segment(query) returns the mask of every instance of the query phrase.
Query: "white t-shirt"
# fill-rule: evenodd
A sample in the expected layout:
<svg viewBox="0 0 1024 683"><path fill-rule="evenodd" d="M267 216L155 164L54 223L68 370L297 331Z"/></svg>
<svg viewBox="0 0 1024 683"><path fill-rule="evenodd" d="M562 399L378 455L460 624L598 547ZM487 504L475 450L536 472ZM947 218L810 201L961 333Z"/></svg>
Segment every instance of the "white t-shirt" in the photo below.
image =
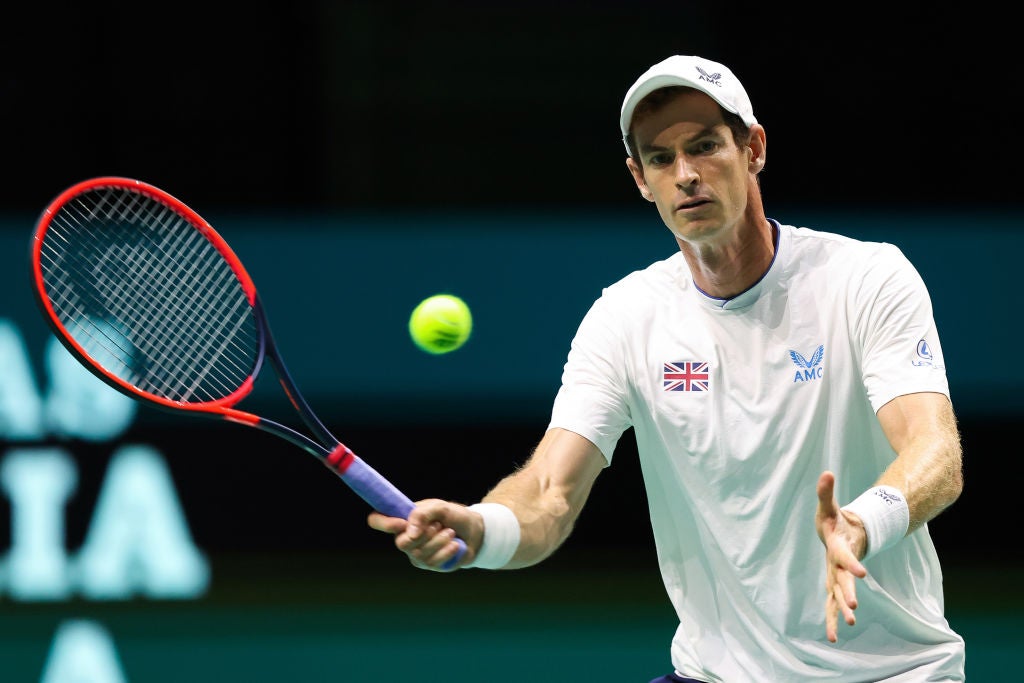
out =
<svg viewBox="0 0 1024 683"><path fill-rule="evenodd" d="M929 295L919 274L896 246L774 223L778 228L776 256L768 272L754 288L729 301L712 299L695 286L681 252L629 275L606 289L583 320L572 343L549 425L577 432L598 446L609 462L621 433L632 426L638 447L663 580L680 622L671 646L672 666L685 677L730 683L821 680L845 682L964 680L964 643L944 618L941 568L926 525L866 562L869 576L857 584L857 625L840 624L839 643L827 642L824 624L824 550L814 527L817 479L825 469L836 473L836 497L842 506L870 487L895 456L874 413L895 396L917 392L950 393Z"/></svg>

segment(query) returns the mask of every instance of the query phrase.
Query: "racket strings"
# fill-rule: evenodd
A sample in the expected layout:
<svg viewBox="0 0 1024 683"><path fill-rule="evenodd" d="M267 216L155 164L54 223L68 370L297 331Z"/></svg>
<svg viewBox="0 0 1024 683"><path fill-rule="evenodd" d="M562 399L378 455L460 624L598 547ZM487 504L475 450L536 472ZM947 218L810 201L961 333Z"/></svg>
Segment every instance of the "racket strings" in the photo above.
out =
<svg viewBox="0 0 1024 683"><path fill-rule="evenodd" d="M128 282L117 280L103 280L115 284L119 292L104 292L112 303L123 303L124 309L113 312L124 317L139 315L148 320L154 319L151 310L136 311L135 301L122 294L136 291L148 284L154 285L157 289L148 300L160 299L167 302L173 314L183 320L191 320L198 323L197 317L180 303L184 300L177 290L180 285L190 283L198 276L193 266L180 273L165 272L162 277L153 278L139 277L139 273L148 273L145 263L128 263L127 271L123 274ZM166 338L140 337L139 343L143 351L157 360L156 367L163 367L169 364L172 369L182 359L172 354L173 350L191 348L200 341L196 337L199 326L195 324L164 328ZM210 253L195 256L198 245L206 241L195 231L182 231L169 246L167 250L172 253L181 252L184 256L184 263L189 263L189 259L195 259L201 272L206 264L199 261L204 255L209 262ZM228 320L211 300L206 299L198 302L211 310L215 319ZM220 280L211 287L209 291L223 291L224 281L228 276L221 272ZM188 248L180 242L186 236L191 238L192 245ZM195 390L194 386L184 392L186 398ZM214 338L219 338L220 330L212 330ZM205 377L205 372L197 376L197 383ZM199 292L187 292L188 297L195 297Z"/></svg>
<svg viewBox="0 0 1024 683"><path fill-rule="evenodd" d="M209 339L215 342L222 338L223 331L215 321L244 320L236 314L224 311L221 303L214 299L217 292L237 293L237 285L229 268L221 268L217 280L212 282L203 292L197 291L194 283L202 280L203 273L223 264L216 249L209 249L208 241L175 213L162 205L150 202L141 204L143 208L160 210L160 215L142 214L133 211L133 219L158 226L158 233L173 230L176 236L162 252L182 255L175 262L178 272L170 268L159 270L148 269L145 263L131 264L132 271L163 275L151 279L150 283L156 289L145 301L164 301L170 303L172 314L186 324L174 326L166 325L156 329L165 333L166 338L155 338L143 349L158 359L157 367L170 367L172 379L181 375L176 365L184 360L172 351L179 349L194 349L197 344ZM197 386L216 366L217 359L222 357L227 346L221 345L196 376L192 386L181 386L181 399L186 399L195 393ZM216 325L204 328L196 313L199 309L208 311ZM235 296L234 310L247 305L244 296ZM201 308L191 309L181 302L193 301ZM219 385L229 390L235 389L237 382ZM146 281L131 283L136 289L145 286ZM234 367L247 375L246 369L235 362ZM152 317L151 311L146 311L147 317ZM200 330L207 336L197 336Z"/></svg>
<svg viewBox="0 0 1024 683"><path fill-rule="evenodd" d="M98 295L109 305L107 312L119 320L155 318L151 311L139 311L138 307L133 305L133 300L126 297L122 292L135 290L141 285L132 274L140 272L140 265L128 254L123 254L120 249L115 247L106 254L108 263L117 263L124 258L126 267L119 270L120 281L112 279L98 279L97 284ZM166 349L180 348L180 344L161 347L146 343L148 337L138 334L139 326L133 326L135 344L143 353L148 355L157 362L148 364L150 369L166 367L167 361L172 358ZM172 303L178 299L168 294L165 284L162 291L151 292L148 301L164 300ZM121 339L114 338L114 341L119 349L125 349ZM96 219L96 211L84 215ZM158 380L160 373L154 372L151 379ZM174 314L180 316L182 312L181 306ZM166 382L155 382L166 389ZM110 341L110 335L101 330L106 338ZM135 215L134 219L141 220L143 216ZM83 310L79 307L76 311L81 314ZM181 339L171 339L180 343ZM172 247L180 246L172 243ZM116 286L110 287L110 282ZM139 379L134 376L129 379Z"/></svg>
<svg viewBox="0 0 1024 683"><path fill-rule="evenodd" d="M139 334L140 327L133 325L135 345L154 362L147 364L152 373L150 380L162 394L169 394L168 388L176 385L182 375L180 364L191 359L179 353L172 353L176 349L189 349L195 346L195 325L152 327L151 321L159 319L152 308L152 302L164 302L169 304L167 311L181 320L195 320L196 316L185 306L180 305L181 297L175 282L190 283L195 274L178 273L166 268L162 278L139 279L138 273L146 272L146 265L135 257L144 252L136 251L124 255L120 245L106 254L108 263L118 264L123 260L125 267L114 273L123 280L98 278L99 283L127 281L127 286L121 285L118 291L100 288L100 294L110 305L110 311L121 320L144 319L151 328L171 332L165 340ZM111 212L130 216L135 221L149 221L152 225L163 226L163 233L177 215L170 212L161 218L142 213L136 209L147 206L142 202L126 208L121 196ZM205 265L180 244L181 237L187 235L193 236L193 245L206 242L196 231L189 228L177 233L178 237L163 252L183 252L187 262L198 263L201 267ZM178 389L177 399L188 399L195 391L195 386ZM125 297L124 292L145 291L149 284L149 296L142 299ZM208 365L197 377L201 380L214 365ZM95 219L98 212L94 210L87 213L81 212L83 216ZM142 310L135 304L138 300L148 305ZM220 383L223 389L234 389L229 383ZM200 304L211 306L208 296L207 300L199 299ZM197 293L193 287L188 296L195 297ZM218 312L216 307L209 307L214 313Z"/></svg>
<svg viewBox="0 0 1024 683"><path fill-rule="evenodd" d="M185 402L216 400L235 391L252 373L259 351L260 340L253 309L237 276L215 245L181 214L151 196L125 188L112 187L89 191L62 206L51 220L40 250L45 291L63 326L98 366L141 390L171 400Z"/></svg>

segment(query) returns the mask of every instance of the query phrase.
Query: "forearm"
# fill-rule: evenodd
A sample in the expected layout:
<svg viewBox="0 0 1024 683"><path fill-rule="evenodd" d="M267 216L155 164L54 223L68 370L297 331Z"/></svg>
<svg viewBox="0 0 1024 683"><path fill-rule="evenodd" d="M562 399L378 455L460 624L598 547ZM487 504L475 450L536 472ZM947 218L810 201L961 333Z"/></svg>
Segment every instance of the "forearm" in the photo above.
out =
<svg viewBox="0 0 1024 683"><path fill-rule="evenodd" d="M920 443L911 444L906 451L897 458L878 480L878 485L890 485L900 490L906 498L910 514L909 533L931 520L957 500L963 488L962 457L959 439L948 438L941 441L922 439Z"/></svg>
<svg viewBox="0 0 1024 683"><path fill-rule="evenodd" d="M520 541L512 560L503 568L512 569L533 565L550 556L569 536L592 488L593 483L605 464L604 458L593 444L574 433L556 429L548 432L523 468L502 480L484 497L482 502L503 504L513 511L519 523Z"/></svg>
<svg viewBox="0 0 1024 683"><path fill-rule="evenodd" d="M569 537L580 509L572 505L557 491L545 490L541 483L520 473L503 480L481 502L501 503L513 511L520 525L520 543L511 560L505 568L512 569L533 565L550 556Z"/></svg>
<svg viewBox="0 0 1024 683"><path fill-rule="evenodd" d="M935 517L957 500L963 489L962 452L959 432L952 409L947 405L931 411L915 410L913 404L895 405L884 417L897 457L878 479L877 484L893 486L903 494L909 507L910 519L908 534Z"/></svg>

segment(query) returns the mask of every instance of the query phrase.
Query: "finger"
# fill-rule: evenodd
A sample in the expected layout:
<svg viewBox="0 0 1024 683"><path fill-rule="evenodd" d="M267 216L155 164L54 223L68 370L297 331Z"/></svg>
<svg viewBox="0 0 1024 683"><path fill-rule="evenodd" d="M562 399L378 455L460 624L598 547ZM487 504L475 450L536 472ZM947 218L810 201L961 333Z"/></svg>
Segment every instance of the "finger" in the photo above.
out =
<svg viewBox="0 0 1024 683"><path fill-rule="evenodd" d="M867 569L858 559L846 537L841 535L834 535L826 544L827 551L826 560L832 564L835 572L846 571L854 577L864 579L867 575Z"/></svg>
<svg viewBox="0 0 1024 683"><path fill-rule="evenodd" d="M452 560L458 556L463 550L464 546L455 540L455 535L453 531L453 539L446 545L444 549L435 555L434 561L438 571L450 572L459 568L468 561L464 556L459 563L452 563Z"/></svg>
<svg viewBox="0 0 1024 683"><path fill-rule="evenodd" d="M845 623L850 626L855 625L856 621L854 610L857 605L855 595L852 599L845 592L841 586L837 585L836 596L837 601L843 615Z"/></svg>
<svg viewBox="0 0 1024 683"><path fill-rule="evenodd" d="M844 615L848 624L853 624L852 618L853 612L858 606L858 601L856 595L856 579L850 572L841 572L838 577L838 582L842 595L842 602Z"/></svg>
<svg viewBox="0 0 1024 683"><path fill-rule="evenodd" d="M413 540L427 534L432 528L435 533L437 529L441 528L444 524L449 504L444 501L433 499L416 502L416 507L411 511L408 517L408 533Z"/></svg>
<svg viewBox="0 0 1024 683"><path fill-rule="evenodd" d="M816 490L820 506L827 510L832 510L834 502L834 494L835 476L831 471L826 471L821 474L817 483Z"/></svg>
<svg viewBox="0 0 1024 683"><path fill-rule="evenodd" d="M460 552L461 547L455 540L455 532L450 529L443 529L420 547L410 551L408 555L413 564L419 568L441 572L448 572L454 570L458 566L445 566Z"/></svg>
<svg viewBox="0 0 1024 683"><path fill-rule="evenodd" d="M432 523L423 533L417 549L419 555L424 561L429 563L431 558L438 552L445 548L454 538L455 535L453 530L442 526L438 523Z"/></svg>
<svg viewBox="0 0 1024 683"><path fill-rule="evenodd" d="M834 592L830 591L827 594L825 610L826 624L826 635L828 640L833 643L837 642L838 614L838 606L836 602Z"/></svg>
<svg viewBox="0 0 1024 683"><path fill-rule="evenodd" d="M435 535L421 550L421 560L432 568L440 569L456 556L461 548L455 541L456 535L452 529L445 528Z"/></svg>
<svg viewBox="0 0 1024 683"><path fill-rule="evenodd" d="M429 559L434 553L445 545L449 539L454 539L455 531L442 526L439 522L431 522L421 527L409 523L405 532L396 537L396 545L405 553L413 553L425 563L429 563Z"/></svg>
<svg viewBox="0 0 1024 683"><path fill-rule="evenodd" d="M402 533L407 528L407 521L403 519L388 516L374 511L369 514L367 518L368 525L373 529L384 532L394 534Z"/></svg>
<svg viewBox="0 0 1024 683"><path fill-rule="evenodd" d="M854 577L864 579L867 575L867 568L850 552L847 560L843 564L843 568ZM852 577L851 579L851 585L853 582Z"/></svg>

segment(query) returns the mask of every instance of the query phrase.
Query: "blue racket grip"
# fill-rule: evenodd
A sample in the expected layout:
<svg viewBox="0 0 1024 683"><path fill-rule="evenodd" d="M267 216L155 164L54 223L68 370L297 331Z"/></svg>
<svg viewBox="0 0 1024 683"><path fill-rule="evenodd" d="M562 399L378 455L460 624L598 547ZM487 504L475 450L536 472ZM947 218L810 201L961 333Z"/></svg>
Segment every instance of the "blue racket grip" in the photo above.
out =
<svg viewBox="0 0 1024 683"><path fill-rule="evenodd" d="M375 510L386 515L407 519L415 505L409 498L375 470L345 447L340 446L323 462L331 469L356 493ZM459 547L457 554L442 566L443 570L453 570L466 552L465 542L456 536L455 540Z"/></svg>

